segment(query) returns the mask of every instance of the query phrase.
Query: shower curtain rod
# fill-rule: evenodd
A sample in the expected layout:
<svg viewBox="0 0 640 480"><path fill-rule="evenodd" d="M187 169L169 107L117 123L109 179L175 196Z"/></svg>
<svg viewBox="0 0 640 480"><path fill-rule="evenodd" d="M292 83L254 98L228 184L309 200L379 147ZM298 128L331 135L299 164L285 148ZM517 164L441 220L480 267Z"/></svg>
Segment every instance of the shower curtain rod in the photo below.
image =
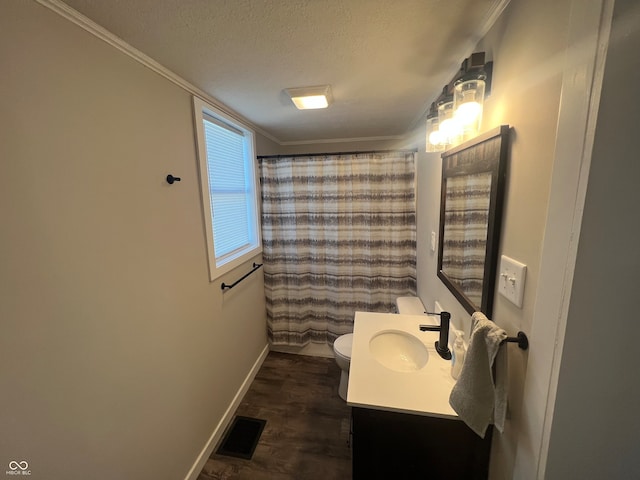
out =
<svg viewBox="0 0 640 480"><path fill-rule="evenodd" d="M337 155L356 155L360 154L381 153L392 153L396 152L401 153L417 153L418 149L394 149L390 150L379 150L361 151L339 152L314 153L300 154L289 154L267 155L258 155L257 157L258 159L269 158L277 158L308 157L318 156Z"/></svg>

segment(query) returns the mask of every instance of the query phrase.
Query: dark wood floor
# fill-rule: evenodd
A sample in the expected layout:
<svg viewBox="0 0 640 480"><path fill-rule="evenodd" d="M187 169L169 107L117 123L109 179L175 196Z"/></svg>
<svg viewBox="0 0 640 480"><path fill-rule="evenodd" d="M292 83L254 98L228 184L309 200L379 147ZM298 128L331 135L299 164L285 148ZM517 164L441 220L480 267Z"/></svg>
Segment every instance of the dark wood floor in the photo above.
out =
<svg viewBox="0 0 640 480"><path fill-rule="evenodd" d="M349 439L350 409L337 393L340 371L334 359L270 352L235 414L263 419L267 422L251 461L212 453L197 480L332 480L351 480L351 456L348 443Z"/></svg>

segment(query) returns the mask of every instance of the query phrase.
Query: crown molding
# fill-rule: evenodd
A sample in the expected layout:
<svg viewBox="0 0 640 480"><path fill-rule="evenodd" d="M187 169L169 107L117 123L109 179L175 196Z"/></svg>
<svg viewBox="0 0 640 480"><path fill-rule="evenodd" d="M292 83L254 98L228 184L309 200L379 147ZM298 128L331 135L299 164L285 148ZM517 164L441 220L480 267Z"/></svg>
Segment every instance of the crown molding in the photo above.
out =
<svg viewBox="0 0 640 480"><path fill-rule="evenodd" d="M395 135L391 136L365 137L339 138L310 140L288 141L279 142L281 146L286 146L321 144L337 143L360 142L382 141L395 140L403 140L408 136L404 135Z"/></svg>
<svg viewBox="0 0 640 480"><path fill-rule="evenodd" d="M500 0L493 5L487 13L484 18L481 27L477 33L477 39L478 41L487 34L490 29L494 24L508 5L511 0Z"/></svg>
<svg viewBox="0 0 640 480"><path fill-rule="evenodd" d="M234 119L279 145L282 142L207 93L195 86L134 47L60 0L34 0L39 4L45 7L69 21L153 71L187 92L212 105Z"/></svg>

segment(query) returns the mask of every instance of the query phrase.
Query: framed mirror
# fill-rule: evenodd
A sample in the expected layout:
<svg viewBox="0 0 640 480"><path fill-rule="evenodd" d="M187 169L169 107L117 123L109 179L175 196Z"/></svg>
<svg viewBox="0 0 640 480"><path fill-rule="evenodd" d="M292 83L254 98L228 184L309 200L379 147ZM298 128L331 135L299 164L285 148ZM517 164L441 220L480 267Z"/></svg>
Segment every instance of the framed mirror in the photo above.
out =
<svg viewBox="0 0 640 480"><path fill-rule="evenodd" d="M492 312L503 201L508 149L509 125L503 125L447 151L442 154L442 173L438 262L438 276L469 313L481 311L491 318Z"/></svg>

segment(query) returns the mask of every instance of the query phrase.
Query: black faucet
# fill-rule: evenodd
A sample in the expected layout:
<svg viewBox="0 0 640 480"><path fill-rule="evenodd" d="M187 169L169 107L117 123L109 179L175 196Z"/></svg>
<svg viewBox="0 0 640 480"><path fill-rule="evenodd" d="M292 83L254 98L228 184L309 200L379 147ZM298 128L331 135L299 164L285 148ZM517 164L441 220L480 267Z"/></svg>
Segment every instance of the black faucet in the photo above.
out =
<svg viewBox="0 0 640 480"><path fill-rule="evenodd" d="M424 312L428 315L439 315L441 319L441 322L439 326L435 325L419 325L420 331L439 331L439 340L435 342L436 350L441 357L446 360L450 360L452 356L451 352L448 347L448 342L449 328L451 316L449 312L443 311L439 313Z"/></svg>

